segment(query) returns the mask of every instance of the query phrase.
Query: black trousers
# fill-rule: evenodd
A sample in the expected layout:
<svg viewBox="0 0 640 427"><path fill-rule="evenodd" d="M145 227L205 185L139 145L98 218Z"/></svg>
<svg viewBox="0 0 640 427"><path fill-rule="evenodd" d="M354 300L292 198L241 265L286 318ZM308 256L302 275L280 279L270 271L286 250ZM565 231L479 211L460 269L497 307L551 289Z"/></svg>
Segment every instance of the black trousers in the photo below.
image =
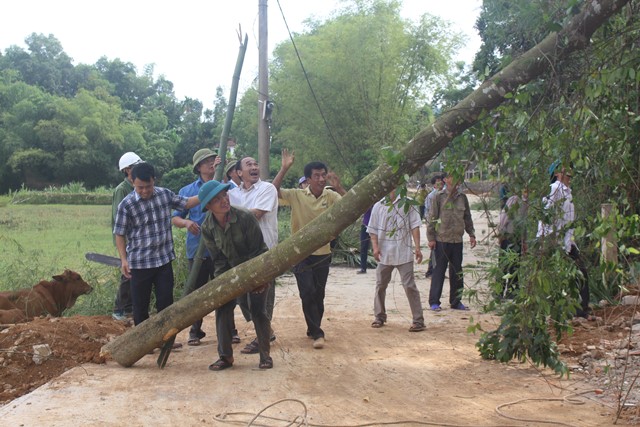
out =
<svg viewBox="0 0 640 427"><path fill-rule="evenodd" d="M451 243L436 241L433 258L435 263L431 280L431 285L429 295L429 305L441 305L440 300L442 293L445 276L448 266L449 272L450 292L449 299L451 307L457 306L461 301L461 295L463 287L462 265L463 253L463 243Z"/></svg>
<svg viewBox="0 0 640 427"><path fill-rule="evenodd" d="M512 238L504 238L500 243L500 263L503 272L503 276L508 274L512 276L505 282L502 282L502 287L499 293L499 297L513 298L515 291L519 288L517 271L519 266L519 260L521 255L522 249L520 245L514 243ZM514 259L513 253L518 254Z"/></svg>
<svg viewBox="0 0 640 427"><path fill-rule="evenodd" d="M590 297L590 291L588 283L588 273L580 254L580 253L576 246L572 246L571 250L568 255L573 259L578 269L582 274L576 277L576 284L579 290L581 301L581 309L576 312L576 315L580 317L584 317L588 315L590 311L589 305Z"/></svg>
<svg viewBox="0 0 640 427"><path fill-rule="evenodd" d="M131 281L125 277L126 276L121 275L119 287L116 295L113 313L121 315L127 315L132 314L133 310L133 305L131 295Z"/></svg>
<svg viewBox="0 0 640 427"><path fill-rule="evenodd" d="M367 226L362 223L360 231L360 271L367 271L368 261L368 255L370 243L370 236L367 232Z"/></svg>
<svg viewBox="0 0 640 427"><path fill-rule="evenodd" d="M173 274L172 263L168 263L160 267L145 269L131 269L131 291L133 306L134 325L138 325L149 317L149 307L152 289L155 292L157 313L173 303L173 296L174 278Z"/></svg>
<svg viewBox="0 0 640 427"><path fill-rule="evenodd" d="M331 262L331 254L326 255L312 255L306 258L293 268L302 304L302 308L307 326L307 335L314 339L314 340L324 336L324 332L321 328L321 324L324 312L324 305L325 289Z"/></svg>
<svg viewBox="0 0 640 427"><path fill-rule="evenodd" d="M198 289L204 285L210 280L214 278L214 266L213 261L209 258L203 258L198 275L193 290ZM203 319L199 319L191 326L189 334L189 339L198 338L202 338L203 333L202 328ZM189 271L191 271L194 262L192 258L188 260L189 267Z"/></svg>

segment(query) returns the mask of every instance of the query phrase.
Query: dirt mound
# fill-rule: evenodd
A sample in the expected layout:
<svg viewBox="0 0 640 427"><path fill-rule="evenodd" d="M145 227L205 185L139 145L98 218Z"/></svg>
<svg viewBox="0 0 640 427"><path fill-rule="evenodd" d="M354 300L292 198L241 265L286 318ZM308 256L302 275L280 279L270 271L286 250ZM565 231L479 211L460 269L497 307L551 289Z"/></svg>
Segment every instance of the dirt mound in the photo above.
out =
<svg viewBox="0 0 640 427"><path fill-rule="evenodd" d="M128 328L124 322L116 321L107 316L76 316L67 318L37 318L30 322L8 326L0 331L0 383L4 385L0 391L0 404L4 404L35 389L68 370L87 362L100 364L106 361L99 355L101 347L114 337L123 333Z"/></svg>

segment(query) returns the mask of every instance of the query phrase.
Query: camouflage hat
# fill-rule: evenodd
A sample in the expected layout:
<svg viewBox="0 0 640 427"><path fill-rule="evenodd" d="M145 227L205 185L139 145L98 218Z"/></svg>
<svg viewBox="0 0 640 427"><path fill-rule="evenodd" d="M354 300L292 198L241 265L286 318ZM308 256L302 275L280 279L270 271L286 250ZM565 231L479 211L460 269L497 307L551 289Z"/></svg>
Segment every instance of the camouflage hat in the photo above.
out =
<svg viewBox="0 0 640 427"><path fill-rule="evenodd" d="M197 165L198 167L199 163L208 158L217 156L217 152L210 149L205 148L199 150L194 154L193 159L193 172L198 175Z"/></svg>

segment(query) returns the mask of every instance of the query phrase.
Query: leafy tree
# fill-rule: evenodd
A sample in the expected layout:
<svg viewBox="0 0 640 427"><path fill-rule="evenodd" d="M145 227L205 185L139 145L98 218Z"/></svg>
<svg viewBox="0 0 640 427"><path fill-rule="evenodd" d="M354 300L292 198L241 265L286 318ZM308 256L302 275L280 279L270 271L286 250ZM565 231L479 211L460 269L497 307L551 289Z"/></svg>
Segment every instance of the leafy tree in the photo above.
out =
<svg viewBox="0 0 640 427"><path fill-rule="evenodd" d="M277 109L273 119L279 128L273 134L273 139L296 150L302 164L311 160L323 159L340 172L347 182L355 182L368 173L378 161L380 148L386 146L398 147L406 143L417 130L426 123L420 121L419 106L424 104L433 90L447 73L452 54L461 42L460 36L451 32L446 24L437 18L424 14L416 24L400 18L398 1L361 0L353 2L340 14L324 22L308 22L309 31L293 37L307 74L301 70L296 51L290 42L285 42L276 47L271 73L271 84ZM314 89L314 94L309 90L309 83Z"/></svg>
<svg viewBox="0 0 640 427"><path fill-rule="evenodd" d="M181 126L179 135L180 141L174 154L176 166L182 166L191 163L193 154L199 149L205 147L212 147L211 141L205 142L205 138L203 134L200 122L203 112L203 104L198 100L187 98L182 102L182 109L183 113L181 119Z"/></svg>
<svg viewBox="0 0 640 427"><path fill-rule="evenodd" d="M51 120L54 116L55 109L52 96L45 93L42 90L19 81L7 84L0 82L0 130L0 155L3 160L0 164L0 190L5 191L10 188L17 188L24 181L24 165L28 165L24 158L30 153L39 153L47 148L39 143L37 123L41 120ZM40 182L51 175L36 177L32 176L34 181ZM10 160L14 153L23 153L10 164ZM36 149L40 151L28 151Z"/></svg>
<svg viewBox="0 0 640 427"><path fill-rule="evenodd" d="M482 40L481 46L475 57L473 67L479 77L490 76L509 63L514 58L525 52L542 40L548 32L558 30L569 15L578 11L578 1L572 0L484 0L476 23L476 28Z"/></svg>
<svg viewBox="0 0 640 427"><path fill-rule="evenodd" d="M218 86L216 89L216 93L213 110L206 109L204 113L203 134L206 138L211 138L215 146L217 146L224 127L228 105L227 101L224 95L222 87ZM234 122L235 120L235 112L234 114Z"/></svg>
<svg viewBox="0 0 640 427"><path fill-rule="evenodd" d="M113 87L112 94L120 99L123 109L138 112L148 96L152 95L152 77L153 69L147 70L147 74L139 77L136 72L136 67L131 63L122 61L118 59L110 61L106 57L102 57L96 62L95 66L101 74Z"/></svg>
<svg viewBox="0 0 640 427"><path fill-rule="evenodd" d="M25 40L29 53L17 46L12 46L6 51L3 63L3 67L15 69L20 72L23 81L31 85L35 85L52 94L63 96L69 96L75 93L76 87L72 86L76 80L74 75L75 71L70 57L64 52L60 43L53 35L45 36L41 34L32 33Z"/></svg>
<svg viewBox="0 0 640 427"><path fill-rule="evenodd" d="M482 169L492 167L502 172L514 193L528 187L531 206L529 212L530 250L520 261L517 273L520 280L520 289L513 305L499 306L502 315L499 329L484 333L479 345L482 355L503 361L524 355L533 350L554 345L547 331L549 318L557 326L556 337L572 330L567 320L575 311L577 297L575 281L579 273L559 245L535 241L536 223L545 216L540 199L549 192L549 166L555 159L573 167L572 187L577 217L575 238L588 267L592 300L598 300L616 295L629 278L627 274L638 262L626 248L638 246L640 236L633 227L619 229L620 253L625 254L613 268L599 263L599 239L609 227L599 216L601 203L613 203L618 209L618 225L634 224L638 214L638 182L640 175L638 143L640 103L638 67L640 63L637 41L640 30L640 3L630 2L624 13L616 16L592 36L592 47L552 64L553 73L543 80L526 84L506 96L511 100L494 111L457 141L447 153L449 164L472 158ZM538 2L485 0L483 6L484 22L483 47L476 58L491 67L510 63L545 29L553 29L575 16L577 1ZM544 353L528 354L533 360L543 361L558 355ZM604 273L613 269L620 273L605 282L600 280ZM504 281L503 272L496 271L495 282Z"/></svg>
<svg viewBox="0 0 640 427"><path fill-rule="evenodd" d="M234 114L232 133L236 140L236 155L239 157L251 156L257 159L258 153L258 112L257 108L258 102L258 91L253 87L246 90L237 104Z"/></svg>

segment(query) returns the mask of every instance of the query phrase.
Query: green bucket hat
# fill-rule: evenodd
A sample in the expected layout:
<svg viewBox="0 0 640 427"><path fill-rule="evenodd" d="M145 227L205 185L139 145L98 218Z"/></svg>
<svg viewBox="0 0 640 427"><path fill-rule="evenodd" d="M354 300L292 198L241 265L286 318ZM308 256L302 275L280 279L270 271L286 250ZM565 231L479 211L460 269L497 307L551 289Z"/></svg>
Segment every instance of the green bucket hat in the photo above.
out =
<svg viewBox="0 0 640 427"><path fill-rule="evenodd" d="M232 168L235 168L237 161L236 159L230 158L232 159L228 159L228 164L225 166L224 173L226 177L227 175Z"/></svg>
<svg viewBox="0 0 640 427"><path fill-rule="evenodd" d="M214 157L218 155L217 152L210 149L205 148L199 150L194 154L193 159L193 172L198 175L197 165L198 167L199 163L206 159L210 157Z"/></svg>
<svg viewBox="0 0 640 427"><path fill-rule="evenodd" d="M200 205L203 212L206 212L206 207L207 203L221 192L229 189L230 184L225 184L215 180L212 180L205 183L200 189L198 193L198 197L200 201Z"/></svg>

